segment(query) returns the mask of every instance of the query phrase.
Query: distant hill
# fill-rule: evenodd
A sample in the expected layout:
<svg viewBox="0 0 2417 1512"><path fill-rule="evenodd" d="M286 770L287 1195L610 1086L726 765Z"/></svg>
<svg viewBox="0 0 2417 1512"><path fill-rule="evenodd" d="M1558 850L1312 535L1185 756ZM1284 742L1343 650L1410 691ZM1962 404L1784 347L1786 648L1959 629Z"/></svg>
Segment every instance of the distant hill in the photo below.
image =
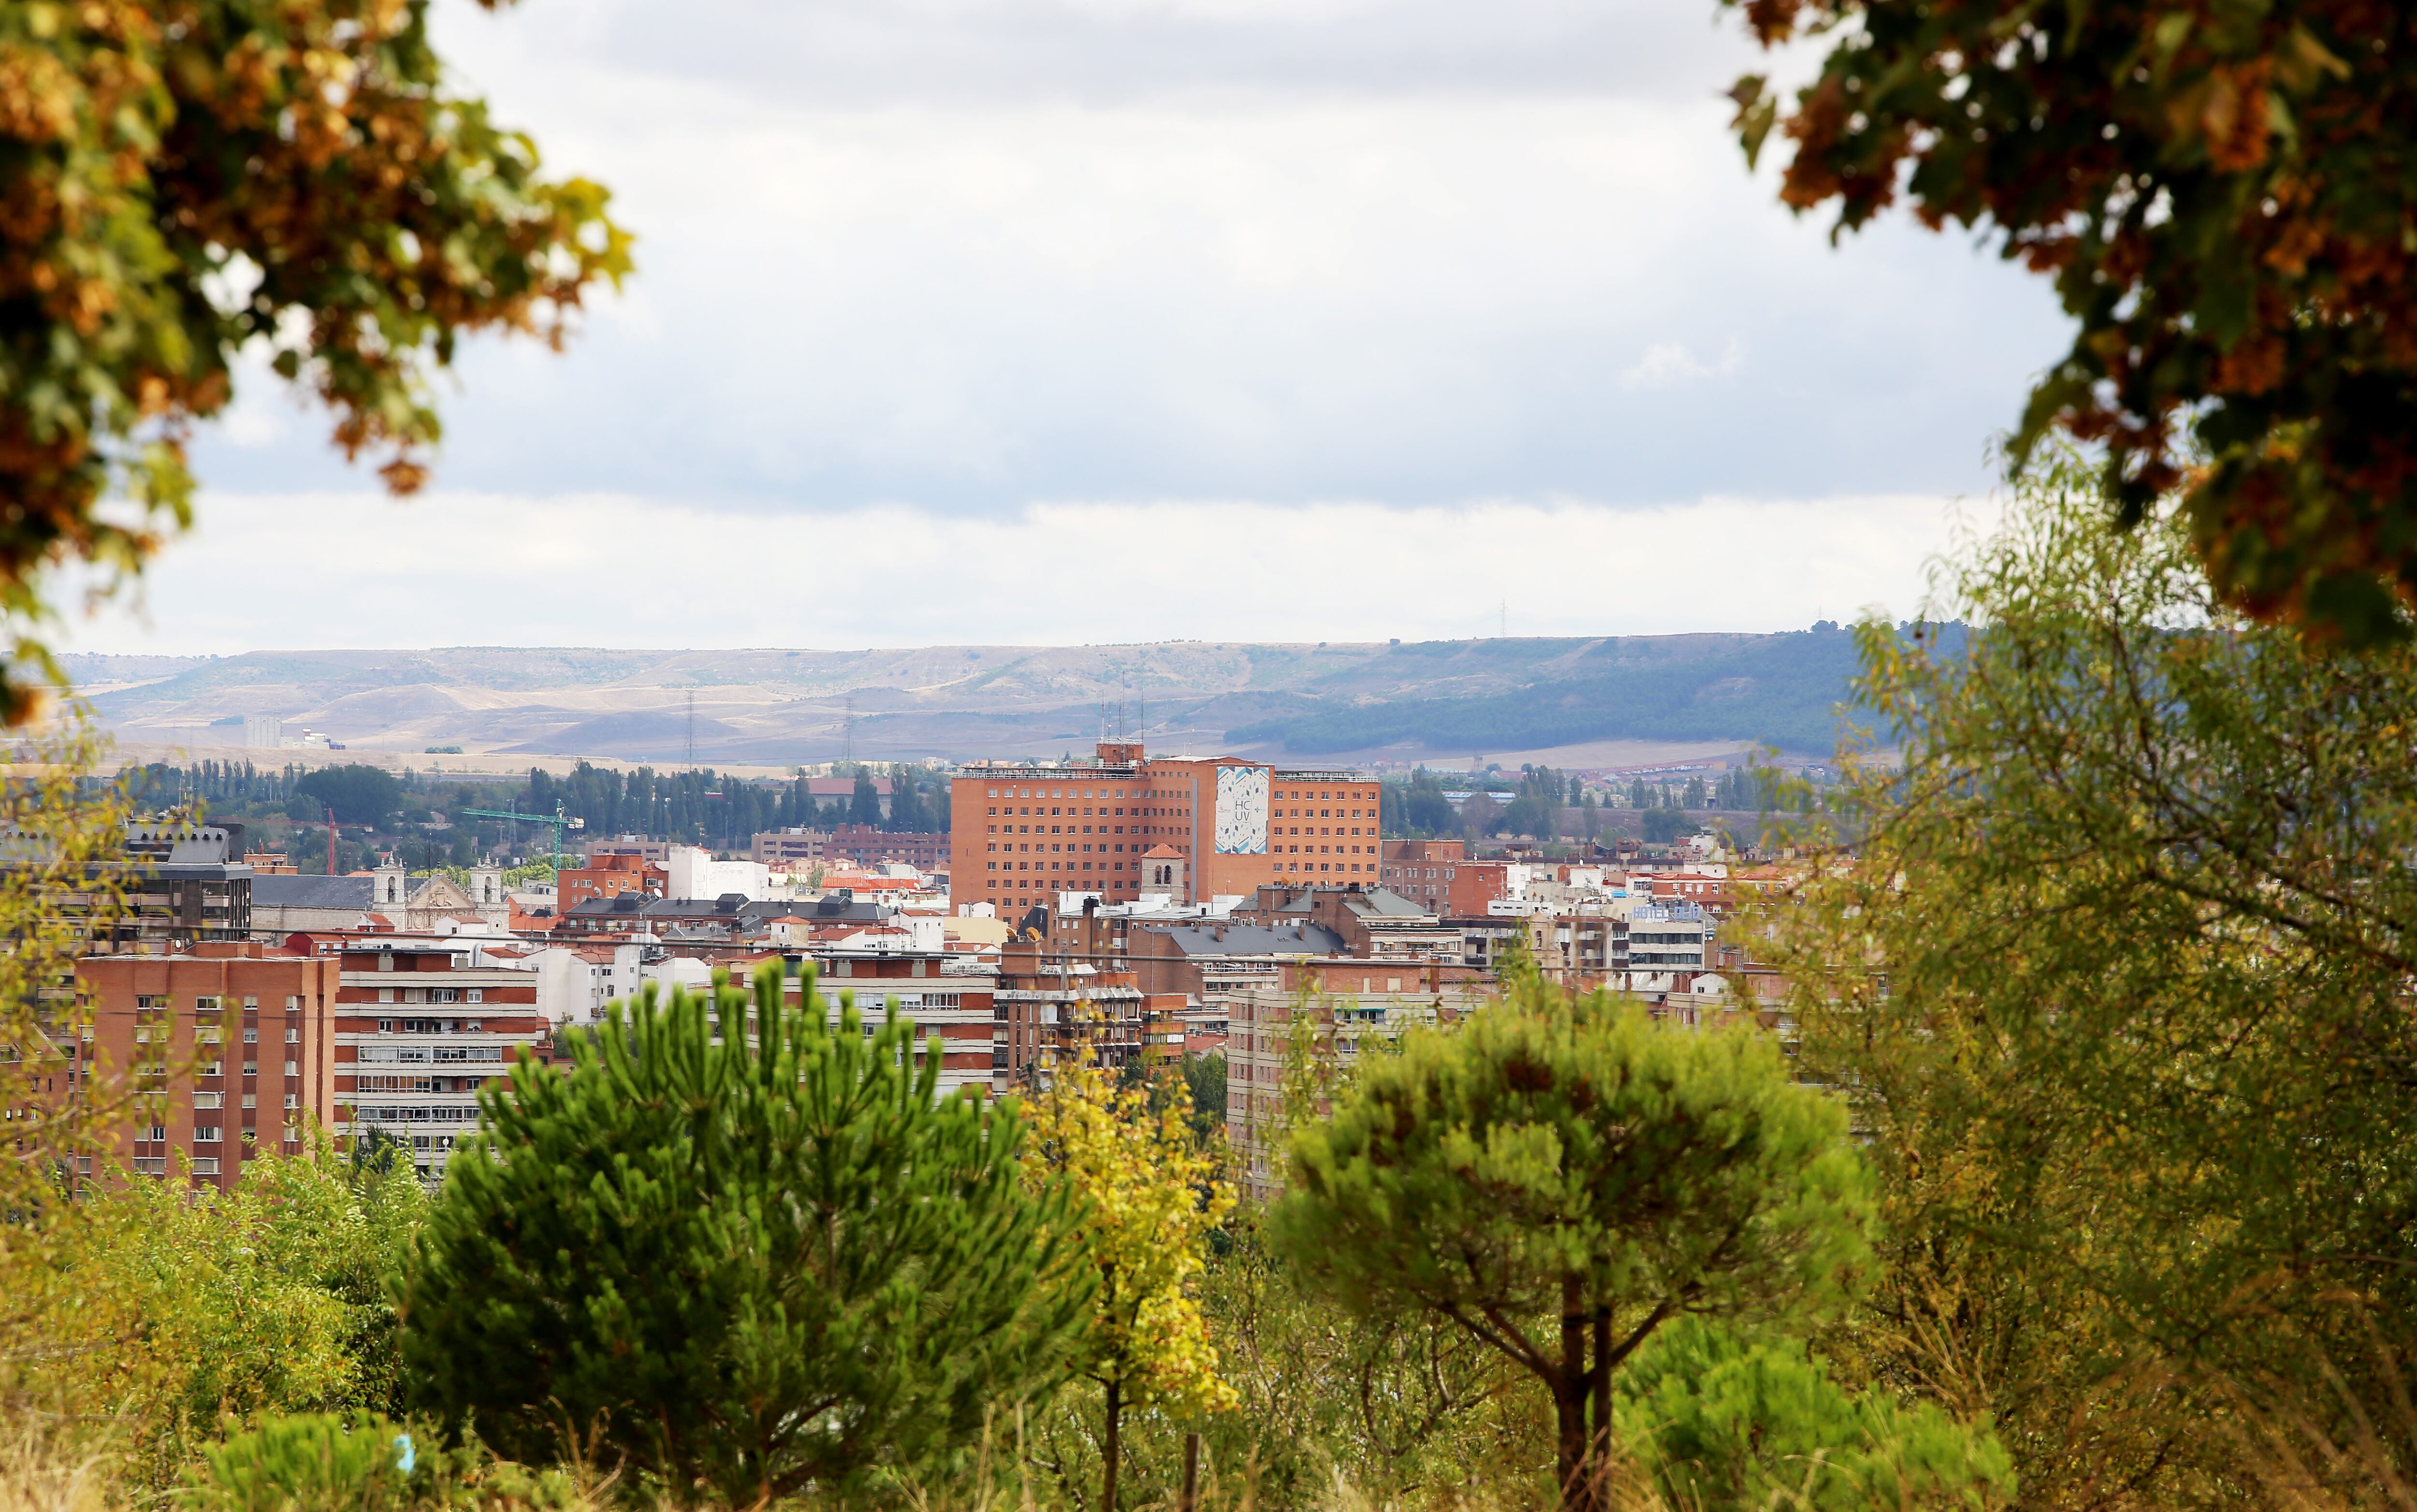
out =
<svg viewBox="0 0 2417 1512"><path fill-rule="evenodd" d="M1857 665L1851 635L1823 630L1759 636L1636 637L1601 640L1516 689L1458 697L1414 696L1318 708L1229 729L1228 739L1244 744L1273 743L1288 753L1365 749L1408 744L1439 750L1540 748L1604 739L1769 742L1785 749L1827 752L1836 745L1836 711ZM1396 656L1453 658L1476 643L1439 643L1398 648Z"/></svg>
<svg viewBox="0 0 2417 1512"><path fill-rule="evenodd" d="M1105 728L1138 730L1155 748L1315 756L1467 757L1603 740L1770 743L1804 754L1831 751L1854 661L1851 635L1827 628L1781 634L1484 640L1396 643L1172 643L1082 647L950 646L851 652L776 649L723 651L466 647L404 651L266 651L219 658L67 656L65 666L121 739L195 745L235 744L244 714L274 714L359 748L409 752L455 744L479 756L579 755L639 761L770 764L834 760L1057 754L1085 748Z"/></svg>

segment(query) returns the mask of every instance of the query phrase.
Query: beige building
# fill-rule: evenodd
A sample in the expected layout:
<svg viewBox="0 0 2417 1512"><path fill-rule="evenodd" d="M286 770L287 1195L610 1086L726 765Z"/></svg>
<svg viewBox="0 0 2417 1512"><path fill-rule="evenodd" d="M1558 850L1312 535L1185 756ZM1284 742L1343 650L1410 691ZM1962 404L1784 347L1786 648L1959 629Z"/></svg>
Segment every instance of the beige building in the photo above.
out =
<svg viewBox="0 0 2417 1512"><path fill-rule="evenodd" d="M1278 1141L1285 1122L1284 1083L1298 1009L1306 1006L1312 1025L1310 1052L1345 1068L1355 1063L1364 1041L1395 1039L1413 1026L1452 1023L1493 999L1491 985L1466 974L1446 981L1439 967L1431 975L1376 960L1287 963L1278 982L1229 994L1226 1125L1241 1194L1254 1202L1270 1202L1284 1190L1284 1156Z"/></svg>

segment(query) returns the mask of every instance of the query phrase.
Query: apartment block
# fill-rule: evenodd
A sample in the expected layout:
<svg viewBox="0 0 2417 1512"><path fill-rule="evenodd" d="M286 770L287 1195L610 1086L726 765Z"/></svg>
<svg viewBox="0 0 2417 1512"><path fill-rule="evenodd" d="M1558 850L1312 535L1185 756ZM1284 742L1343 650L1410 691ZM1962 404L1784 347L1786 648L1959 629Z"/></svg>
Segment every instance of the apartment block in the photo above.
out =
<svg viewBox="0 0 2417 1512"><path fill-rule="evenodd" d="M777 831L758 832L752 836L749 854L751 859L779 871L802 870L824 859L830 836L828 832L809 826L793 826Z"/></svg>
<svg viewBox="0 0 2417 1512"><path fill-rule="evenodd" d="M931 1039L938 1038L943 1051L936 1093L943 1098L967 1089L985 1096L994 1089L996 1011L994 980L988 974L963 969L971 962L939 951L817 954L820 975L818 990L828 1024L838 1025L844 994L850 994L864 1022L879 1022L894 1002L901 1018L912 1024L920 1057ZM795 991L798 976L793 969L789 987Z"/></svg>
<svg viewBox="0 0 2417 1512"><path fill-rule="evenodd" d="M1256 1202L1270 1202L1285 1190L1285 1157L1280 1141L1286 1119L1285 1079L1287 1066L1299 1052L1345 1067L1356 1065L1364 1046L1394 1039L1414 1026L1452 1023L1490 1000L1491 984L1461 967L1431 966L1421 972L1374 961L1288 963L1272 983L1239 990L1229 1000L1226 1128L1239 1171L1240 1194ZM1303 1043L1295 1050L1296 1014L1305 1004L1308 1020ZM1326 1112L1322 1102L1308 1111Z"/></svg>
<svg viewBox="0 0 2417 1512"><path fill-rule="evenodd" d="M634 853L593 852L582 867L567 869L559 873L556 901L557 913L564 913L589 900L607 900L630 893L659 899L668 895L669 874L663 864Z"/></svg>
<svg viewBox="0 0 2417 1512"><path fill-rule="evenodd" d="M526 960L491 959L481 945L468 940L445 945L372 944L362 939L342 948L334 1021L337 1129L356 1141L381 1132L404 1149L424 1179L440 1177L456 1142L476 1129L479 1092L508 1075L523 1046L544 1059L551 1051L550 1027L537 1006L538 971Z"/></svg>
<svg viewBox="0 0 2417 1512"><path fill-rule="evenodd" d="M175 954L108 954L84 958L76 964L77 988L87 1016L87 1036L70 1049L68 1093L106 1096L132 1085L142 1091L136 1117L114 1131L109 1153L138 1173L173 1176L186 1159L196 1185L232 1187L247 1160L266 1150L298 1155L308 1129L332 1126L335 1104L333 1010L338 986L335 962L242 942L217 942Z"/></svg>
<svg viewBox="0 0 2417 1512"><path fill-rule="evenodd" d="M1269 881L1376 880L1379 840L1377 783L1359 773L1277 767L1239 758L1149 758L1138 742L1101 742L1091 762L1043 765L967 765L951 782L950 897L954 904L990 903L1002 916L1018 917L1035 906L1054 907L1060 892L1095 892L1109 902L1131 901L1146 892L1170 892L1181 902L1246 896Z"/></svg>
<svg viewBox="0 0 2417 1512"><path fill-rule="evenodd" d="M941 833L885 831L869 825L850 824L837 826L831 833L826 847L830 857L862 866L876 866L896 861L927 872L938 870L947 865L950 856L950 836Z"/></svg>
<svg viewBox="0 0 2417 1512"><path fill-rule="evenodd" d="M1466 842L1456 839L1396 839L1382 844L1381 885L1403 897L1424 903L1432 911L1447 915L1461 912L1452 907L1450 895L1460 866L1466 863Z"/></svg>

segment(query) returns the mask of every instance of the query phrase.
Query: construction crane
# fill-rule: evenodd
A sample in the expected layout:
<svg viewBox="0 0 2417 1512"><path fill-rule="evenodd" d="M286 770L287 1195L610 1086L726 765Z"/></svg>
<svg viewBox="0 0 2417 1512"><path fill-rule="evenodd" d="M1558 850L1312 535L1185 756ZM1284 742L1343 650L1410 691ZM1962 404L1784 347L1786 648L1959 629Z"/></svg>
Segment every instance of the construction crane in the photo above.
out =
<svg viewBox="0 0 2417 1512"><path fill-rule="evenodd" d="M342 828L356 828L373 832L374 826L368 824L340 823L335 820L331 808L323 806L326 828L327 833L327 874L331 877L336 876L338 831Z"/></svg>
<svg viewBox="0 0 2417 1512"><path fill-rule="evenodd" d="M550 815L524 813L513 810L489 810L466 809L456 811L461 815L471 817L489 817L519 823L524 822L550 826L553 838L553 855L555 869L559 873L566 854L562 847L561 839L564 829L580 830L585 828L585 819L566 816L563 803L557 802L555 813Z"/></svg>

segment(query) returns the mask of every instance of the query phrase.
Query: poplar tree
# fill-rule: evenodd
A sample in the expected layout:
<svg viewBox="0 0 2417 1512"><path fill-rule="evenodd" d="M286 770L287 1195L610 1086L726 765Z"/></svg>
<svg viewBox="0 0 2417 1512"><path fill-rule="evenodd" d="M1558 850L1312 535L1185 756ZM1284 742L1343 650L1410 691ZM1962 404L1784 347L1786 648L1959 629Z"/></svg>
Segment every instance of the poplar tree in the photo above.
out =
<svg viewBox="0 0 2417 1512"><path fill-rule="evenodd" d="M1203 1147L1191 1126L1192 1100L1186 1081L1169 1078L1154 1100L1146 1085L1123 1084L1088 1059L1055 1068L1049 1088L1034 1101L1033 1119L1041 1156L1030 1177L1038 1186L1061 1181L1080 1202L1080 1235L1097 1278L1085 1344L1075 1368L1102 1388L1103 1424L1101 1508L1114 1512L1118 1504L1122 1421L1126 1410L1155 1407L1193 1414L1228 1410L1239 1400L1233 1387L1219 1377L1217 1348L1195 1294L1208 1237L1233 1207L1231 1188L1217 1176L1223 1151Z"/></svg>
<svg viewBox="0 0 2417 1512"><path fill-rule="evenodd" d="M1783 1320L1817 1314L1851 1294L1868 1253L1869 1182L1836 1098L1792 1083L1775 1040L1753 1028L1703 1032L1661 1027L1635 1002L1600 993L1573 999L1514 961L1503 1002L1474 1014L1454 1031L1412 1030L1397 1054L1365 1061L1327 1120L1297 1126L1290 1146L1290 1191L1273 1214L1278 1241L1328 1294L1354 1310L1415 1309L1443 1316L1532 1375L1553 1398L1559 1494L1570 1512L1594 1509L1612 1424L1615 1372L1665 1322L1691 1314Z"/></svg>
<svg viewBox="0 0 2417 1512"><path fill-rule="evenodd" d="M775 964L756 975L752 995L727 986L617 1005L599 1031L572 1036L570 1074L523 1059L505 1092L484 1096L485 1132L456 1156L403 1289L403 1349L426 1401L519 1458L542 1458L591 1434L606 1453L684 1502L703 1492L745 1506L813 1489L844 1497L878 1470L924 1464L977 1436L992 1406L1040 1394L1060 1380L1090 1293L1060 1189L1022 1180L1023 1123L1011 1110L938 1095L939 1040L920 1049L893 1008L869 1036L849 996L829 1026L809 965L796 1006Z"/></svg>
<svg viewBox="0 0 2417 1512"><path fill-rule="evenodd" d="M2025 482L1999 531L1941 566L1931 612L1976 628L1942 639L1938 625L1862 625L1857 695L1888 759L1849 764L1829 804L1855 847L1770 900L1755 952L1787 975L1807 1073L1853 1091L1879 1173L1888 1240L1874 1301L1879 1368L1955 1394L1958 1411L1994 1414L2036 1504L2080 1504L2121 1484L2147 1501L2177 1500L2239 1479L2243 1401L2340 1444L2391 1436L2396 1456L2417 1453L2401 1364L2417 1346L2417 1100L2409 1096L2416 1061L2417 768L2410 761L2417 652L2406 643L2351 652L2232 609L2197 569L2191 516L2170 507L2123 537L2104 530L2106 501L2091 461L2063 456Z"/></svg>

